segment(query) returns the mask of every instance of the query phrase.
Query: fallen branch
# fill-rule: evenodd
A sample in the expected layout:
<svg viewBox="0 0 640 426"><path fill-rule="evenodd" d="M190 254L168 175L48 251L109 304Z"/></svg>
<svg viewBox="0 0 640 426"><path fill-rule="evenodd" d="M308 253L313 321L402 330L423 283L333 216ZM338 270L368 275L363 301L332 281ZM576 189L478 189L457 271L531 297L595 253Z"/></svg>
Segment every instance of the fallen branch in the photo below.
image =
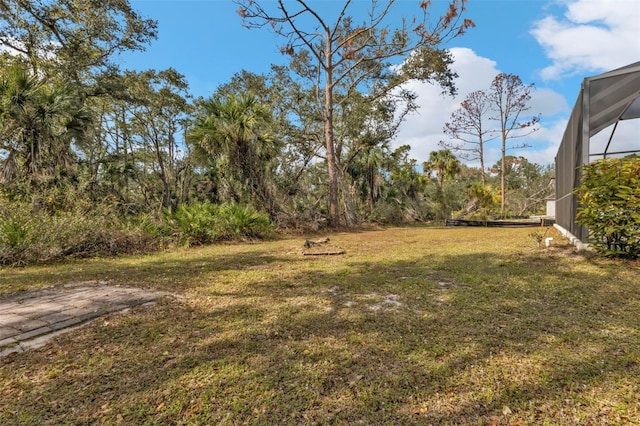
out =
<svg viewBox="0 0 640 426"><path fill-rule="evenodd" d="M340 255L345 253L344 249L339 249L335 251L310 252L303 252L304 257L305 256L310 256L329 255Z"/></svg>
<svg viewBox="0 0 640 426"><path fill-rule="evenodd" d="M327 237L322 239L314 241L310 240L305 240L304 247L307 248L307 249L312 247L313 246L317 246L329 243L330 239Z"/></svg>

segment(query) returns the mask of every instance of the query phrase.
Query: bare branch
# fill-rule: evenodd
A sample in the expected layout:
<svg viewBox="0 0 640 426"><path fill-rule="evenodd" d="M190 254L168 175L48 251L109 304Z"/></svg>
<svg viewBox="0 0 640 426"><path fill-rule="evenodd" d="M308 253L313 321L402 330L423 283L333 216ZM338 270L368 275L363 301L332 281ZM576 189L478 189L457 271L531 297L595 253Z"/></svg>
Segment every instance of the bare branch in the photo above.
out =
<svg viewBox="0 0 640 426"><path fill-rule="evenodd" d="M312 77L308 72L306 77L315 80L316 93L322 109L323 127L329 183L329 214L332 222L339 223L345 216L348 225L356 213L350 211L354 204L344 177L345 166L350 160L342 161L342 146L351 139L351 159L363 149L355 140L362 136L357 129L350 129L346 141L336 137L334 126L334 110L336 106L348 106L362 100L352 98L361 90L369 102L380 102L382 121L386 120L384 130L394 134L405 115L415 108L412 97L403 91L399 98L385 103L384 98L389 96L404 82L413 77L423 80L433 79L454 93L453 79L456 75L448 68L451 61L446 52L436 48L439 44L462 34L475 24L470 20L462 18L467 0L450 0L444 14L431 23L431 1L419 2L421 18L405 19L396 27L387 25L386 21L396 0L371 0L368 21L355 24L347 13L355 1L345 0L335 19L331 25L305 0L288 1L278 0L277 12L271 13L262 7L259 0L236 0L245 26L250 28L270 26L274 32L287 40L281 51L296 58L297 49L304 49L318 62L317 74ZM411 69L393 68L392 59L403 61L415 51L420 51L419 61L413 61ZM400 110L399 119L395 121L390 112L395 112L400 102L404 102L404 109ZM431 60L436 62L420 72L417 71ZM310 71L309 67L302 65L297 71ZM344 216L340 212L340 206L345 206ZM430 51L424 56L423 48ZM339 192L343 196L339 202Z"/></svg>

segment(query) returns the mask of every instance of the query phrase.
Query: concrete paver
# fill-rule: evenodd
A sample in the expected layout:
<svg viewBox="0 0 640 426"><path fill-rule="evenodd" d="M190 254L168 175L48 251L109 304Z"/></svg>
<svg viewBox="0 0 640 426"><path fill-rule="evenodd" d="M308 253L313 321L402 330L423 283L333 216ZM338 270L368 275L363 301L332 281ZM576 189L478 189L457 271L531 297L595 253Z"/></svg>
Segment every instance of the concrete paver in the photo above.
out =
<svg viewBox="0 0 640 426"><path fill-rule="evenodd" d="M31 348L41 346L54 336L83 324L105 314L124 310L131 307L151 303L162 297L171 295L165 292L153 291L131 287L115 286L103 281L92 281L66 284L29 292L6 296L0 296L0 358L16 351L21 352Z"/></svg>

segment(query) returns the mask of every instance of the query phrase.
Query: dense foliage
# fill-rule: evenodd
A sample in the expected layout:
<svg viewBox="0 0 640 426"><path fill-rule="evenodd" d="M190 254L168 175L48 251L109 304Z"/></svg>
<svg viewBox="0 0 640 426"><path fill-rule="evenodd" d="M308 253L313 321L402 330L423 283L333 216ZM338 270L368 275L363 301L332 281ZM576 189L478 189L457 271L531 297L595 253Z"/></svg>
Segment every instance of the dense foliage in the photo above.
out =
<svg viewBox="0 0 640 426"><path fill-rule="evenodd" d="M140 18L125 1L72 4L61 0L42 2L15 0L0 2L0 222L0 264L21 264L70 256L104 255L152 250L171 244L202 244L226 239L263 237L278 229L317 230L335 223L354 225L370 222L393 224L420 221L440 221L452 215L493 216L501 199L494 190L502 173L501 163L486 175L463 164L449 150L434 152L422 167L409 155L410 147L394 139L405 115L415 110L415 94L402 90L402 82L412 78L435 82L452 94L455 90L450 56L434 47L413 54L402 70L387 66L391 56L370 57L365 67L335 83L332 114L333 162L328 161L326 117L316 95L321 88L312 80L319 67L303 48L291 53L290 67L275 67L263 76L241 70L206 99L192 99L185 77L176 70L123 71L114 66L113 56L125 50L141 50L156 37L156 22ZM538 213L548 189L550 169L527 162L524 158L507 157L505 176L508 192L507 211L515 215ZM366 44L351 20L344 20L334 37ZM339 176L339 209L332 210L328 163ZM334 69L348 71L353 58L345 56ZM42 16L59 16L45 26ZM362 75L373 85L360 84ZM387 54L397 51L390 44Z"/></svg>
<svg viewBox="0 0 640 426"><path fill-rule="evenodd" d="M308 103L314 110L323 130L318 139L322 140L326 170L325 177L327 189L328 220L332 226L353 226L358 222L355 200L345 173L353 156L378 144L393 135L405 114L414 109L415 94L401 85L410 80L436 83L451 94L455 92L454 79L457 75L449 68L453 60L451 54L440 46L476 25L466 17L466 0L453 0L445 3L438 17L438 8L430 2L417 3L412 16L403 17L402 25L388 23L394 1L381 2L373 1L358 5L364 18L350 16L356 2L347 1L337 7L333 15L322 10L321 6L302 1L280 2L237 0L244 25L250 28L268 27L284 39L281 52L292 57L293 65L291 69L301 81L306 81L308 90L315 95L315 101Z"/></svg>
<svg viewBox="0 0 640 426"><path fill-rule="evenodd" d="M114 206L102 204L82 205L78 204L72 209L53 214L43 210L35 211L30 204L19 202L6 203L0 200L0 265L21 265L58 260L67 257L107 256L148 252L170 245L178 244L188 246L229 240L267 238L273 235L273 226L267 215L259 213L251 207L229 204L214 205L209 203L198 203L191 205L181 205L173 212L167 210L158 218L142 215L134 217L121 217Z"/></svg>
<svg viewBox="0 0 640 426"><path fill-rule="evenodd" d="M599 251L609 256L629 258L640 258L640 157L635 157L620 159L603 159L583 167L583 174L581 184L577 189L581 205L578 215L578 222L589 229L590 243Z"/></svg>

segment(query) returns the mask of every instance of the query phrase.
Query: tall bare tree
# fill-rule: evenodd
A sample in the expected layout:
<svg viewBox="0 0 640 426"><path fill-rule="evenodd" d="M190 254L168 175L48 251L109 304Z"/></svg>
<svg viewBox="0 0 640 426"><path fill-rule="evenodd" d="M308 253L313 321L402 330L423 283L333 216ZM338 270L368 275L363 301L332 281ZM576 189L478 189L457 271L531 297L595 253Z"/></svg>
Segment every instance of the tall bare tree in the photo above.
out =
<svg viewBox="0 0 640 426"><path fill-rule="evenodd" d="M334 124L335 110L341 100L357 91L364 92L374 101L390 94L404 82L412 78L424 81L434 81L453 90L454 73L449 70L451 58L448 52L438 48L442 43L463 33L468 28L474 26L472 21L463 17L466 0L452 0L443 14L433 21L431 1L416 1L418 16L402 20L399 26L390 25L390 14L396 0L367 2L365 17L359 24L349 15L356 6L362 11L362 3L349 0L344 1L334 18L327 17L326 8L318 4L312 5L306 0L268 2L252 0L236 0L245 25L250 28L267 26L286 39L281 51L294 57L299 54L308 55L309 61L303 71L316 82L318 106L322 117L329 193L329 220L333 226L354 225L356 220L353 196L346 182L344 169L337 146Z"/></svg>
<svg viewBox="0 0 640 426"><path fill-rule="evenodd" d="M500 169L501 179L501 212L504 216L506 197L505 172L506 168L506 150L527 147L527 144L512 145L508 147L508 140L522 138L538 130L537 124L540 120L539 115L527 116L526 112L530 110L529 102L531 98L531 94L535 88L533 84L525 85L517 75L512 74L500 73L493 79L488 95L494 112L497 116L491 118L499 122L499 130L501 142L501 165Z"/></svg>
<svg viewBox="0 0 640 426"><path fill-rule="evenodd" d="M460 104L460 108L454 111L451 115L450 121L446 123L443 129L444 133L449 136L452 140L444 141L440 141L440 146L460 153L461 158L472 161L479 161L480 165L482 186L486 184L484 154L485 144L498 137L498 133L491 127L487 121L491 106L486 91L480 90L469 93L466 97Z"/></svg>

